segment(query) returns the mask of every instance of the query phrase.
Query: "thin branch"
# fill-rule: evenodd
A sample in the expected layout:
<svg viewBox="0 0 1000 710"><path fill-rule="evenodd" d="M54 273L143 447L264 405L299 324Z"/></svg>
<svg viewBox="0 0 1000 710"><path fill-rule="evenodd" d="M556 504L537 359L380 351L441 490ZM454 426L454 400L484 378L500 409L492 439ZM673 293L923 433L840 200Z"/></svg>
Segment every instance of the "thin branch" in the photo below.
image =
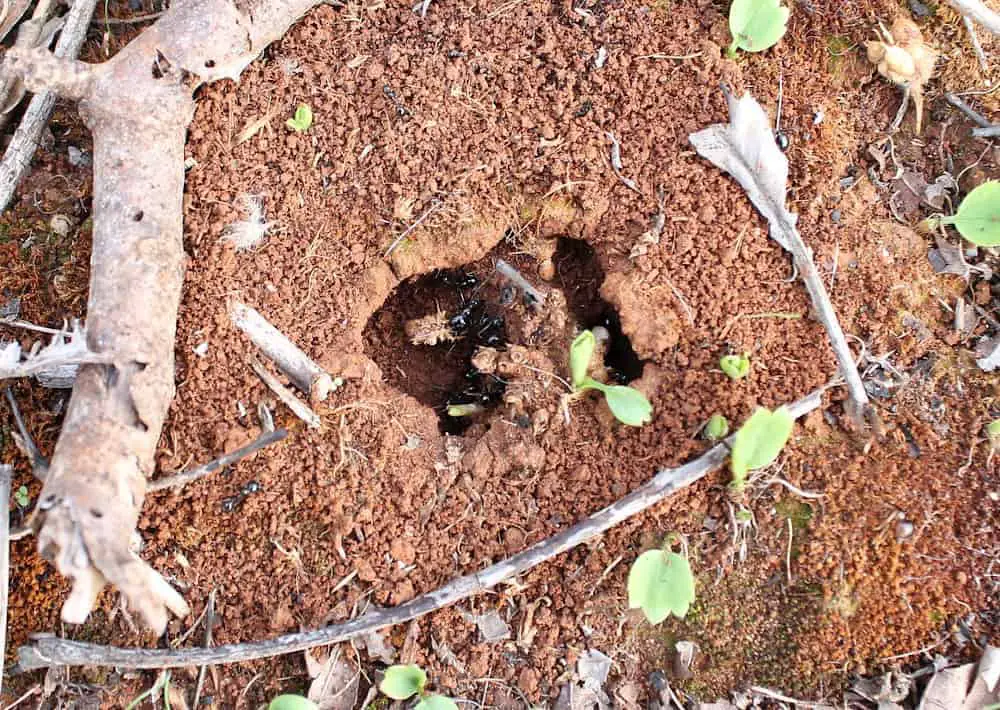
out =
<svg viewBox="0 0 1000 710"><path fill-rule="evenodd" d="M971 132L973 136L983 138L995 138L1000 137L1000 125L993 125L988 127L980 127L974 128Z"/></svg>
<svg viewBox="0 0 1000 710"><path fill-rule="evenodd" d="M156 20L164 14L163 12L156 12L148 14L138 15L126 18L117 18L113 17L95 18L90 23L95 26L110 26L139 24Z"/></svg>
<svg viewBox="0 0 1000 710"><path fill-rule="evenodd" d="M287 435L287 429L279 429L274 431L263 433L254 440L248 444L192 470L152 481L147 487L148 491L159 491L171 488L179 488L189 483L202 478L214 472L239 461L268 446L284 439Z"/></svg>
<svg viewBox="0 0 1000 710"><path fill-rule="evenodd" d="M603 533L618 524L654 506L672 494L691 485L722 465L729 455L730 438L727 442L718 444L697 459L677 468L660 470L651 480L636 490L564 531L536 544L520 553L478 572L466 575L397 607L376 609L350 621L311 631L287 635L264 641L182 650L120 648L61 639L49 633L32 636L33 644L19 648L19 665L22 670L32 670L53 665L82 665L121 666L129 668L158 668L239 662L277 656L341 642L417 618L483 592L506 580L525 573L539 565ZM798 419L821 406L824 387L789 405L791 414Z"/></svg>
<svg viewBox="0 0 1000 710"><path fill-rule="evenodd" d="M210 648L213 641L213 631L216 620L215 615L215 601L217 589L214 589L210 592L207 604L205 621L206 629L204 640L204 648ZM207 666L203 664L199 670L196 685L194 700L192 706L198 709Z"/></svg>
<svg viewBox="0 0 1000 710"><path fill-rule="evenodd" d="M963 22L969 35L971 43L979 61L981 69L985 73L989 73L989 64L986 56L978 37L972 20L967 16L963 14Z"/></svg>
<svg viewBox="0 0 1000 710"><path fill-rule="evenodd" d="M13 198L16 188L29 166L43 130L47 123L55 103L56 95L50 91L45 91L33 97L0 163L0 211L5 211ZM71 59L77 57L84 41L97 0L74 0L54 52L57 57Z"/></svg>
<svg viewBox="0 0 1000 710"><path fill-rule="evenodd" d="M751 686L750 690L754 693L784 703L789 703L796 707L808 708L815 710L835 710L834 706L828 704L809 701L804 701L793 698L761 686Z"/></svg>
<svg viewBox="0 0 1000 710"><path fill-rule="evenodd" d="M253 370L269 389L304 422L312 428L320 428L320 418L313 410L295 396L293 392L280 383L257 359L251 358L250 363Z"/></svg>
<svg viewBox="0 0 1000 710"><path fill-rule="evenodd" d="M7 630L9 558L9 512L8 507L10 498L13 467L8 464L0 464L0 501L3 507L0 513L0 629ZM0 659L5 657L5 632L0 637ZM2 690L2 676L0 676L0 690Z"/></svg>
<svg viewBox="0 0 1000 710"><path fill-rule="evenodd" d="M287 375L293 384L310 398L322 402L341 384L336 381L286 336L261 315L258 311L237 301L232 301L229 305L230 318L235 325L248 336L253 343Z"/></svg>
<svg viewBox="0 0 1000 710"><path fill-rule="evenodd" d="M948 103L959 110L980 127L990 127L993 123L975 110L959 96L953 93L946 93L944 97Z"/></svg>
<svg viewBox="0 0 1000 710"><path fill-rule="evenodd" d="M986 7L980 0L946 0L956 11L978 23L994 34L1000 36L1000 15Z"/></svg>
<svg viewBox="0 0 1000 710"><path fill-rule="evenodd" d="M5 387L5 394L16 425L18 429L19 445L31 463L33 475L40 481L44 481L49 468L49 461L41 453L27 428L11 387L9 385Z"/></svg>

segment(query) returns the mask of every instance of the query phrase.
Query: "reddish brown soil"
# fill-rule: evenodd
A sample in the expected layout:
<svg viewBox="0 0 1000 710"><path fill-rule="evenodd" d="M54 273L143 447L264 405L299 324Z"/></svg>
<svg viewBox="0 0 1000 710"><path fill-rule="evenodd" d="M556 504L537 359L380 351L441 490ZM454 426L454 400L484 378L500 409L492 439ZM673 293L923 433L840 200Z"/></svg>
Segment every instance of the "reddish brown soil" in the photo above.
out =
<svg viewBox="0 0 1000 710"><path fill-rule="evenodd" d="M510 555L614 501L664 467L688 460L706 448L696 432L714 411L737 423L758 407L787 403L832 379L836 366L801 284L738 186L694 154L685 136L727 116L719 82L749 91L773 110L780 72L784 83L783 127L791 139L791 204L824 272L844 326L912 378L879 406L889 437L867 450L841 429L839 402L806 420L780 464L783 478L825 497L803 503L777 483L750 490L756 525L745 560L735 562L722 472L501 590L419 621L405 660L421 663L449 694L478 699L552 698L581 650L596 647L615 659L613 685L636 682L645 696L649 671L669 667L673 640L695 639L702 650L688 690L706 701L750 681L805 694L837 696L847 674L881 669L888 657L933 644L959 618L996 639L996 580L986 570L997 553L997 469L988 467L980 428L995 415L996 379L979 373L940 302L952 303L964 284L931 272L925 238L891 220L886 193L864 179L847 191L838 182L875 164L868 153L895 111L899 96L851 49L896 10L892 2L814 2L794 10L790 33L762 57L719 58L728 36L722 2L600 2L584 7L525 0L511 3L433 4L423 21L404 3L317 8L246 71L240 83L204 87L190 134L185 233L189 262L177 342L178 389L157 462L164 473L207 460L255 435L257 402L273 400L245 363L253 347L228 323L226 300L236 296L256 308L347 384L318 408L324 427L307 431L282 407L275 412L294 435L227 472L172 493L150 494L140 525L147 558L180 587L198 615L213 588L218 595L217 643L250 640L345 619L364 601L391 606ZM455 290L405 279L463 264L486 276L486 255L498 245L539 286L536 267L561 237L585 241L594 253L563 240L550 286L565 294L579 326L611 302L645 367L637 385L651 396L655 419L641 430L617 426L596 399L574 402L569 427L561 419L558 384L547 374L518 372L527 398L515 408L501 407L447 443L434 408L464 366L465 350L405 346L400 323L462 302ZM45 210L77 210L53 176L39 172L6 222L4 293L25 295L24 318L49 323L81 311L87 239L20 247L25 234L45 233ZM686 533L699 582L697 605L687 620L653 628L625 608L625 577L633 557L671 531ZM8 649L34 631L54 630L65 585L25 540L14 546ZM897 155L932 181L951 159L957 172L984 153L964 123L940 107L939 91L966 87L941 79L928 104L948 116L950 131L932 119L921 140L911 136L912 116L895 140ZM252 703L306 683L298 658L223 668L212 694L228 707L254 677ZM272 230L258 248L238 253L221 239L246 193L261 196ZM538 368L565 377L569 333L550 323L534 343L525 329L513 329ZM154 642L131 633L112 593L75 637L134 644ZM484 644L461 611L503 612L521 643ZM17 388L36 434L49 447L59 424L43 391ZM653 217L661 188L666 221L661 240L633 260L628 254ZM726 352L751 352L752 375L733 384L716 367ZM607 130L621 141L624 170L643 194L627 189L611 171ZM314 126L302 135L283 124L302 101L314 109ZM222 501L252 479L263 486L233 513L222 513ZM946 16L927 23L927 32L945 43L966 41ZM386 259L388 245L433 204L437 209ZM48 160L47 168L87 191L81 172ZM914 536L899 542L894 532L898 515L914 524ZM443 664L431 643L446 643L460 663ZM117 703L140 691L135 679L113 690ZM997 174L996 152L983 154L979 175ZM269 114L268 125L241 143L243 128ZM192 621L173 622L169 638L180 637ZM606 67L592 64L601 45L610 53ZM401 627L388 635L399 649L408 631ZM27 196L57 186L36 204Z"/></svg>

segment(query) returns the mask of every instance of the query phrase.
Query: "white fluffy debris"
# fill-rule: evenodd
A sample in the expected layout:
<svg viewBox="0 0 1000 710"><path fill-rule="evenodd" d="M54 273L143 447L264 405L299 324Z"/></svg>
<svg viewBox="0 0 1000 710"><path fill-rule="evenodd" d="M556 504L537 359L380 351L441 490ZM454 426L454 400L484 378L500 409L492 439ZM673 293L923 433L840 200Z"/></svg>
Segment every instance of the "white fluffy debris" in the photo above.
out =
<svg viewBox="0 0 1000 710"><path fill-rule="evenodd" d="M44 378L54 372L66 373L66 368L84 364L112 362L110 355L95 352L89 349L84 328L78 322L74 323L54 336L50 344L44 347L36 342L28 353L22 352L19 342L0 343L0 380L5 379L34 376Z"/></svg>
<svg viewBox="0 0 1000 710"><path fill-rule="evenodd" d="M245 251L256 247L263 240L272 224L265 221L261 197L245 194L240 197L246 215L245 219L234 223L227 228L222 238L233 245L237 251Z"/></svg>

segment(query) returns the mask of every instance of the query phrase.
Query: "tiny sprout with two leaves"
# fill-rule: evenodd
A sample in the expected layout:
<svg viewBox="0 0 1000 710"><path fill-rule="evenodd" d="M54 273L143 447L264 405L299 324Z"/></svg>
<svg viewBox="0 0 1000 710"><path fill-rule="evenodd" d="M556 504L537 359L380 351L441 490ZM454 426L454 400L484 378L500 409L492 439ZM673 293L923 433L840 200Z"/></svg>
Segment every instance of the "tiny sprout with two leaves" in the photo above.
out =
<svg viewBox="0 0 1000 710"><path fill-rule="evenodd" d="M383 679L379 686L380 691L390 698L397 700L405 700L414 696L419 696L420 700L413 710L458 710L457 704L450 698L444 696L426 694L425 689L427 678L426 673L417 665L394 665L386 669Z"/></svg>
<svg viewBox="0 0 1000 710"><path fill-rule="evenodd" d="M748 354L745 353L741 355L726 355L720 358L719 365L723 372L733 380L745 378L749 373L750 369L750 359Z"/></svg>
<svg viewBox="0 0 1000 710"><path fill-rule="evenodd" d="M967 240L978 246L987 247L1000 246L1000 181L992 180L981 184L967 194L954 215L928 219L928 226L951 225Z"/></svg>
<svg viewBox="0 0 1000 710"><path fill-rule="evenodd" d="M596 338L591 330L586 330L576 337L570 347L570 368L573 391L579 392L591 389L598 390L603 394L612 413L620 422L630 426L641 426L650 422L652 414L652 406L646 397L635 388L619 385L608 385L597 381L588 376L588 368L596 346Z"/></svg>
<svg viewBox="0 0 1000 710"><path fill-rule="evenodd" d="M627 583L627 589L630 609L641 609L649 622L655 625L660 623L672 614L680 619L684 617L695 598L694 578L687 557L670 549L676 536L672 535L667 538L663 549L646 551L638 557L630 570Z"/></svg>
<svg viewBox="0 0 1000 710"><path fill-rule="evenodd" d="M791 435L794 425L794 419L786 406L773 411L759 407L735 434L730 460L730 467L733 477L729 488L734 495L742 495L750 471L768 466L778 457Z"/></svg>
<svg viewBox="0 0 1000 710"><path fill-rule="evenodd" d="M310 106L306 104L300 104L297 108L294 117L286 120L286 126L296 132L304 132L309 129L312 124L313 116Z"/></svg>
<svg viewBox="0 0 1000 710"><path fill-rule="evenodd" d="M730 30L733 40L727 51L728 56L734 57L738 49L750 52L761 52L775 45L786 33L789 9L781 5L779 0L733 0L730 10L729 19Z"/></svg>
<svg viewBox="0 0 1000 710"><path fill-rule="evenodd" d="M710 441L717 441L723 439L728 435L730 427L728 420L722 415L717 413L712 415L706 424L704 430L704 437Z"/></svg>
<svg viewBox="0 0 1000 710"><path fill-rule="evenodd" d="M18 506L22 508L27 508L30 503L30 498L28 488L22 484L14 493L14 499Z"/></svg>

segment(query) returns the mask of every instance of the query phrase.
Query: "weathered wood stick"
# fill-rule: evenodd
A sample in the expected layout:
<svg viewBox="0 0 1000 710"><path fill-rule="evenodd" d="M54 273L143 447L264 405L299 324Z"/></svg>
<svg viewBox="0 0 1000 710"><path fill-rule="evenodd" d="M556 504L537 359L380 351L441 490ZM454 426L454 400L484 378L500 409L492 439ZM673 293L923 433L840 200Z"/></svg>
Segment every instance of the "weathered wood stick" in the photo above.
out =
<svg viewBox="0 0 1000 710"><path fill-rule="evenodd" d="M80 113L94 137L93 230L87 334L87 345L107 359L81 366L44 486L31 520L41 554L73 581L61 611L63 622L83 623L105 584L116 585L132 609L158 634L165 630L169 614L184 616L190 610L179 592L128 547L155 463L156 447L174 391L174 343L184 264L182 229L185 137L194 109L192 94L199 84L223 78L237 79L244 68L319 0L189 0L173 3L160 19L104 64L86 64L67 59L78 22L88 27L95 0L75 0L55 53L10 49L3 58L3 71L21 77L28 89L44 93L31 102L48 101L41 125L57 95L80 102ZM11 150L0 165L0 203L8 199L31 156L37 135L20 143L17 136L28 130L24 120L12 145L31 145L12 159Z"/></svg>
<svg viewBox="0 0 1000 710"><path fill-rule="evenodd" d="M123 648L66 640L50 634L40 634L32 636L32 644L19 648L19 668L28 671L55 665L91 665L149 669L248 661L302 651L314 647L338 643L417 618L485 591L591 539L629 518L648 509L674 493L694 483L723 464L729 455L732 437L715 446L697 459L677 468L660 470L650 481L618 501L565 530L477 573L468 574L397 607L376 609L350 621L311 631L286 635L269 640L185 650ZM793 417L799 418L820 407L824 387L787 406Z"/></svg>
<svg viewBox="0 0 1000 710"><path fill-rule="evenodd" d="M29 166L38 144L42 131L47 124L56 100L56 93L51 90L41 90L33 96L0 164L0 211L6 210L13 198L16 188ZM96 5L96 0L74 0L55 50L55 57L73 59L77 57L85 39L87 30Z"/></svg>
<svg viewBox="0 0 1000 710"><path fill-rule="evenodd" d="M956 11L978 23L996 35L1000 35L1000 15L987 7L979 0L946 0Z"/></svg>
<svg viewBox="0 0 1000 710"><path fill-rule="evenodd" d="M254 344L302 391L313 401L325 401L331 391L336 388L334 380L287 337L265 319L258 311L237 301L231 301L229 310L232 322L249 337Z"/></svg>
<svg viewBox="0 0 1000 710"><path fill-rule="evenodd" d="M179 488L189 483L202 478L216 471L241 460L277 441L283 440L287 435L287 429L279 429L274 431L264 432L253 441L229 453L215 459L203 465L191 470L155 480L149 483L147 490L151 492L165 490L171 488Z"/></svg>
<svg viewBox="0 0 1000 710"><path fill-rule="evenodd" d="M280 383L260 362L255 359L251 358L250 363L253 370L269 389L304 422L311 428L319 428L321 423L319 416L309 407L298 399L293 392Z"/></svg>
<svg viewBox="0 0 1000 710"><path fill-rule="evenodd" d="M10 464L0 464L0 501L3 507L0 516L0 631L0 659L4 659L6 649L5 645L7 624L9 581L9 506L13 468ZM2 690L2 674L0 674L0 690Z"/></svg>

